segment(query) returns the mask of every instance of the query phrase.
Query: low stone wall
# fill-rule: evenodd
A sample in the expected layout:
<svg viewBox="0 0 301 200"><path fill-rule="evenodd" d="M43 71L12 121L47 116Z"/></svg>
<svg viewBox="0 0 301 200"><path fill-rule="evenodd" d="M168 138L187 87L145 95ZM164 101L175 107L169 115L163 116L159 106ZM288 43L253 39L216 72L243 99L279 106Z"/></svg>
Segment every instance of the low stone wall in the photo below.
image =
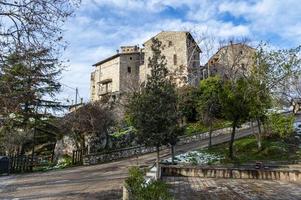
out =
<svg viewBox="0 0 301 200"><path fill-rule="evenodd" d="M154 147L136 146L138 147L134 147L121 149L114 151L100 153L92 154L85 155L83 159L83 164L86 165L90 165L108 162L110 161L122 159L132 157L141 155L154 152L156 151L156 148ZM162 147L159 149L161 150L164 148Z"/></svg>
<svg viewBox="0 0 301 200"><path fill-rule="evenodd" d="M89 165L103 163L121 159L126 158L137 156L149 153L155 152L157 148L153 147L137 146L136 147L132 147L128 148L120 149L114 151L99 153L89 154L84 156L83 160L83 164L85 165ZM204 140L209 138L209 132L204 132L206 133L202 133L191 136L180 137L178 142L177 145L189 144L190 143L199 141ZM212 138L219 136L219 135L228 134L231 132L231 128L223 128L225 129L220 129L212 132ZM241 130L250 128L250 124L249 123L245 123L237 130ZM160 150L167 148L166 146L161 146Z"/></svg>
<svg viewBox="0 0 301 200"><path fill-rule="evenodd" d="M178 141L177 145L187 144L193 142L194 142L206 139L210 138L209 137L209 132L204 132L206 133L202 133L196 134L192 136L184 136L179 138L179 143ZM229 128L226 128L215 130L212 132L212 138L222 135L231 133L232 128L231 127L227 127ZM246 123L236 130L238 131L250 128L251 127L250 123ZM254 126L256 127L255 124Z"/></svg>
<svg viewBox="0 0 301 200"><path fill-rule="evenodd" d="M301 182L301 171L297 170L270 169L263 169L257 170L259 169L239 168L224 168L220 167L216 168L215 167L185 166L175 166L171 165L167 166L162 164L161 168L161 172L162 176L184 176L193 177L216 178L222 178L245 179L254 179L273 180L277 180L293 182Z"/></svg>

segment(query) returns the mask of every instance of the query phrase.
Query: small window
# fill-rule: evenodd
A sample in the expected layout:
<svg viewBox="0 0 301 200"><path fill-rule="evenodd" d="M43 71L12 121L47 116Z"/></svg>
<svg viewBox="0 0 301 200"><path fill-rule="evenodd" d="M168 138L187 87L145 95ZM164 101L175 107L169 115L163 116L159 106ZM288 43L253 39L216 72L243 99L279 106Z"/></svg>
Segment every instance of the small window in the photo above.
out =
<svg viewBox="0 0 301 200"><path fill-rule="evenodd" d="M128 73L131 73L131 67L128 67L127 69Z"/></svg>
<svg viewBox="0 0 301 200"><path fill-rule="evenodd" d="M177 65L177 56L178 55L174 54L173 59L174 65Z"/></svg>
<svg viewBox="0 0 301 200"><path fill-rule="evenodd" d="M173 46L172 45L172 41L169 41L168 44L169 47Z"/></svg>
<svg viewBox="0 0 301 200"><path fill-rule="evenodd" d="M129 57L130 60L132 60L132 57Z"/></svg>
<svg viewBox="0 0 301 200"><path fill-rule="evenodd" d="M243 55L243 51L241 49L240 51L240 55Z"/></svg>

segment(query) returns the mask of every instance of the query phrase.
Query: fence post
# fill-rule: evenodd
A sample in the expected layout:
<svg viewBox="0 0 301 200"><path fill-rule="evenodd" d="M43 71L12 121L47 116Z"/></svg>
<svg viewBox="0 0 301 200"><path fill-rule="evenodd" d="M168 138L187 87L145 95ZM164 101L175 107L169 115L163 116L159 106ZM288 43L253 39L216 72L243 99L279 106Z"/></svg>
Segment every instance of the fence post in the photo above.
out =
<svg viewBox="0 0 301 200"><path fill-rule="evenodd" d="M80 152L80 158L79 163L82 164L83 157L83 153L85 149L81 149Z"/></svg>
<svg viewBox="0 0 301 200"><path fill-rule="evenodd" d="M73 149L72 156L72 165L74 165L74 160L75 156L74 158L75 154L75 151Z"/></svg>

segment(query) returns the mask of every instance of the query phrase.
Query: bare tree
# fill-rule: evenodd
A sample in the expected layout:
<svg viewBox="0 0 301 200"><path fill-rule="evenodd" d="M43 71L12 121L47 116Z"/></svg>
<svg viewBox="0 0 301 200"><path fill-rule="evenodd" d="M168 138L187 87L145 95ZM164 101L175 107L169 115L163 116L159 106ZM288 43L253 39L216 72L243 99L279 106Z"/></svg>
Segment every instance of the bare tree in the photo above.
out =
<svg viewBox="0 0 301 200"><path fill-rule="evenodd" d="M37 1L29 0L20 0L16 1L6 0L0 0L0 38L1 60L11 53L17 50L22 51L29 48L41 48L41 47L54 50L61 44L62 38L62 26L68 17L73 13L74 7L80 3L80 0L41 0Z"/></svg>
<svg viewBox="0 0 301 200"><path fill-rule="evenodd" d="M84 105L73 112L66 115L63 119L62 128L68 133L72 133L77 141L79 142L78 147L84 148L86 144L85 137L88 136L93 136L99 139L98 143L99 142L104 142L104 147L107 147L109 144L109 130L114 123L114 116L108 105L102 103L98 101Z"/></svg>

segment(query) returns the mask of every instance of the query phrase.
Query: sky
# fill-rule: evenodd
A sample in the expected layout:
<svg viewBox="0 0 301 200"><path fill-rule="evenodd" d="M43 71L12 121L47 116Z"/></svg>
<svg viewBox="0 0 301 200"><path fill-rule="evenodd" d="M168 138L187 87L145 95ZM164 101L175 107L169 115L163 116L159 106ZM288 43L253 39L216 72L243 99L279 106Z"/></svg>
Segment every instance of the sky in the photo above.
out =
<svg viewBox="0 0 301 200"><path fill-rule="evenodd" d="M299 0L191 0L82 0L81 6L75 11L75 15L67 21L64 27L65 33L64 39L69 43L68 47L64 53L64 59L68 60L66 70L63 72L61 81L63 85L62 90L58 98L63 101L71 100L75 98L75 88L79 88L79 96L83 98L85 102L89 101L90 81L90 74L93 70L92 65L101 60L115 53L118 48L123 45L141 45L147 40L161 31L190 31L200 43L202 49L202 38L214 38L215 42L222 40L227 40L235 38L248 38L253 45L261 41L267 41L273 46L279 48L290 48L295 47L301 44L301 6Z"/></svg>

